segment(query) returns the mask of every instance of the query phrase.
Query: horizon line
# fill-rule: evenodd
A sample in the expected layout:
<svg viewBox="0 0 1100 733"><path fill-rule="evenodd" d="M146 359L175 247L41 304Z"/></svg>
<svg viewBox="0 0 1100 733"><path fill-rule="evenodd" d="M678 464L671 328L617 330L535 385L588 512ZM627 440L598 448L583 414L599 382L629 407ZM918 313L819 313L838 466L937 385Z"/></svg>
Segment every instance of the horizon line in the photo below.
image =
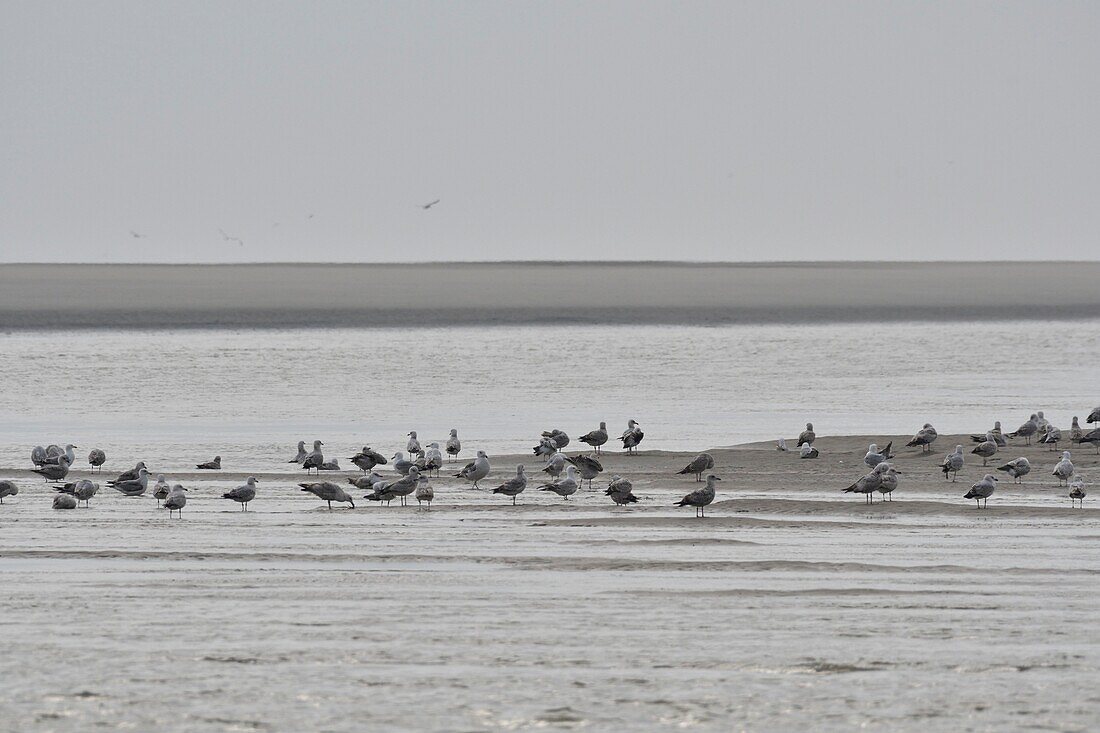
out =
<svg viewBox="0 0 1100 733"><path fill-rule="evenodd" d="M428 262L419 261L315 261L305 262L289 260L253 261L140 262L36 261L0 262L0 267L45 266L125 267L195 267L284 266L313 267L342 266L454 266L523 265L545 267L570 265L613 266L743 266L747 267L766 266L796 266L875 265L977 265L993 266L1008 264L1100 264L1100 258L1094 260L1082 259L1002 259L993 261L985 260L872 260L854 259L818 260L585 260L581 259L563 260L444 260Z"/></svg>

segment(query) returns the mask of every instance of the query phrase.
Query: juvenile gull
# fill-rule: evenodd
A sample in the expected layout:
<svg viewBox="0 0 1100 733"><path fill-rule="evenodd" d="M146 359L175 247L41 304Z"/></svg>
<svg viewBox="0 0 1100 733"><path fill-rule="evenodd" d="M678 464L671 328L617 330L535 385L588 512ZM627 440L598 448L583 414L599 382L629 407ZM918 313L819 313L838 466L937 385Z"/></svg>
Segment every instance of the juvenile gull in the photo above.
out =
<svg viewBox="0 0 1100 733"><path fill-rule="evenodd" d="M74 496L67 494L59 494L54 497L52 504L54 509L75 509L77 506L77 500Z"/></svg>
<svg viewBox="0 0 1100 733"><path fill-rule="evenodd" d="M998 447L991 434L987 434L987 439L972 449L971 453L979 456L983 458L983 467L987 466L988 459L997 453Z"/></svg>
<svg viewBox="0 0 1100 733"><path fill-rule="evenodd" d="M340 471L341 469L338 463L338 459L334 459L330 461L324 461L317 467L319 472L321 470L332 471Z"/></svg>
<svg viewBox="0 0 1100 733"><path fill-rule="evenodd" d="M399 451L392 456L394 462L393 466L396 471L403 476L407 475L415 465L414 461L406 459L403 452Z"/></svg>
<svg viewBox="0 0 1100 733"><path fill-rule="evenodd" d="M635 453L637 447L644 437L644 433L637 424L635 420L632 419L628 421L627 430L622 434L621 439L623 444L623 448L629 453Z"/></svg>
<svg viewBox="0 0 1100 733"><path fill-rule="evenodd" d="M797 445L796 447L800 447L807 444L812 446L812 445L816 439L816 435L812 423L808 422L807 421L805 430L801 432L798 438Z"/></svg>
<svg viewBox="0 0 1100 733"><path fill-rule="evenodd" d="M181 484L174 484L171 488L167 496L164 501L163 507L169 509L170 517L176 512L178 512L178 518L182 520L182 511L187 502L186 494L187 490Z"/></svg>
<svg viewBox="0 0 1100 733"><path fill-rule="evenodd" d="M590 489L592 480L605 470L599 460L592 456L580 454L572 458L567 458L568 461L578 469L582 480L588 480Z"/></svg>
<svg viewBox="0 0 1100 733"><path fill-rule="evenodd" d="M611 498L616 505L624 505L632 503L637 503L638 499L632 492L632 485L630 481L617 475L613 475L610 484L604 493Z"/></svg>
<svg viewBox="0 0 1100 733"><path fill-rule="evenodd" d="M541 470L553 478L559 477L564 470L567 462L565 456L560 453L556 453L548 458L545 467Z"/></svg>
<svg viewBox="0 0 1100 733"><path fill-rule="evenodd" d="M489 474L491 466L487 457L484 451L478 450L476 459L469 463L458 472L455 477L462 478L473 483L474 488L480 488L478 482Z"/></svg>
<svg viewBox="0 0 1100 733"><path fill-rule="evenodd" d="M17 485L12 481L4 480L0 482L0 504L3 504L3 498L5 497L17 495L19 492Z"/></svg>
<svg viewBox="0 0 1100 733"><path fill-rule="evenodd" d="M461 450L461 442L458 437L457 429L452 428L450 431L450 435L445 444L445 450L448 455L452 457L452 460L456 460Z"/></svg>
<svg viewBox="0 0 1100 733"><path fill-rule="evenodd" d="M290 463L302 464L309 454L305 447L305 441L299 441L298 446L297 455L287 462Z"/></svg>
<svg viewBox="0 0 1100 733"><path fill-rule="evenodd" d="M222 498L236 501L242 505L242 511L247 511L248 503L252 501L256 495L256 488L257 478L250 476L247 479L245 484L237 487L223 494Z"/></svg>
<svg viewBox="0 0 1100 733"><path fill-rule="evenodd" d="M1079 444L1093 443L1097 448L1097 454L1100 454L1100 428L1097 428L1090 431L1077 439L1073 440L1074 443Z"/></svg>
<svg viewBox="0 0 1100 733"><path fill-rule="evenodd" d="M516 469L516 476L506 481L499 486L493 489L493 494L500 494L511 497L514 506L516 503L516 497L525 490L528 480L525 473L525 465L519 464Z"/></svg>
<svg viewBox="0 0 1100 733"><path fill-rule="evenodd" d="M406 447L406 451L409 453L410 457L421 455L424 452L417 437L417 431L410 431L408 434L408 439Z"/></svg>
<svg viewBox="0 0 1100 733"><path fill-rule="evenodd" d="M1060 486L1064 481L1067 485L1074 472L1075 468L1071 460L1071 455L1070 451L1063 451L1062 458L1053 470L1052 475L1058 478Z"/></svg>
<svg viewBox="0 0 1100 733"><path fill-rule="evenodd" d="M71 467L75 462L75 454L73 450L76 446L70 443L66 445L64 449L59 449L53 452L47 451L47 456L45 462L46 465L53 464L59 464L63 457Z"/></svg>
<svg viewBox="0 0 1100 733"><path fill-rule="evenodd" d="M696 515L699 519L705 517L705 507L713 502L716 494L716 487L715 482L723 480L713 474L707 476L705 486L690 493L674 505L679 507L688 506L692 506L696 508Z"/></svg>
<svg viewBox="0 0 1100 733"><path fill-rule="evenodd" d="M570 465L566 467L566 478L538 487L540 491L550 491L555 493L560 496L565 500L577 491L579 485L575 474L576 470L574 466Z"/></svg>
<svg viewBox="0 0 1100 733"><path fill-rule="evenodd" d="M705 452L699 454L686 466L678 472L678 475L694 475L697 482L703 481L703 473L714 467L714 459L710 454Z"/></svg>
<svg viewBox="0 0 1100 733"><path fill-rule="evenodd" d="M1027 445L1030 445L1032 436L1036 435L1038 431L1038 418L1037 414L1032 414L1028 420L1019 427L1016 431L1009 433L1007 437L1013 438L1020 437L1024 437Z"/></svg>
<svg viewBox="0 0 1100 733"><path fill-rule="evenodd" d="M553 430L543 432L542 437L550 441L554 448L558 450L564 449L570 442L569 436L563 431L559 429L551 429Z"/></svg>
<svg viewBox="0 0 1100 733"><path fill-rule="evenodd" d="M1058 428L1052 425L1048 425L1046 432L1042 436L1038 442L1049 446L1048 450L1053 451L1057 450L1058 443L1062 441L1062 431Z"/></svg>
<svg viewBox="0 0 1100 733"><path fill-rule="evenodd" d="M166 482L164 474L158 474L156 483L154 485L152 494L158 501L158 507L162 505L163 500L167 498L170 488L169 484Z"/></svg>
<svg viewBox="0 0 1100 733"><path fill-rule="evenodd" d="M1087 494L1084 479L1076 476L1070 484L1070 489L1069 496L1071 499L1071 506L1075 505L1078 500L1083 508L1083 500Z"/></svg>
<svg viewBox="0 0 1100 733"><path fill-rule="evenodd" d="M212 460L204 463L196 464L196 469L203 470L221 470L221 458L219 454Z"/></svg>
<svg viewBox="0 0 1100 733"><path fill-rule="evenodd" d="M1095 407L1090 413L1086 419L1086 422L1090 424L1100 422L1100 407Z"/></svg>
<svg viewBox="0 0 1100 733"><path fill-rule="evenodd" d="M891 440L882 451L879 451L877 444L874 443L870 444L867 452L864 458L864 463L870 468L874 468L881 463L887 461L893 457L890 452L892 444Z"/></svg>
<svg viewBox="0 0 1100 733"><path fill-rule="evenodd" d="M416 489L415 496L418 503L418 509L426 504L428 510L431 510L431 504L434 499L434 490L430 483L427 475L420 475Z"/></svg>
<svg viewBox="0 0 1100 733"><path fill-rule="evenodd" d="M1031 471L1031 465L1029 461L1026 457L1020 457L999 466L996 470L1008 473L1013 479L1013 483L1021 483L1020 479Z"/></svg>
<svg viewBox="0 0 1100 733"><path fill-rule="evenodd" d="M118 481L113 484L114 488L124 495L134 497L143 495L146 492L148 483L148 473L146 468L139 468L137 478L123 481Z"/></svg>
<svg viewBox="0 0 1100 733"><path fill-rule="evenodd" d="M106 456L104 450L97 448L93 448L88 455L88 461L94 472L97 468L101 473L102 467L106 460Z"/></svg>
<svg viewBox="0 0 1100 733"><path fill-rule="evenodd" d="M595 449L596 454L601 453L601 448L608 440L608 433L606 429L606 422L600 421L598 429L589 432L579 438L579 441L587 444L591 446Z"/></svg>
<svg viewBox="0 0 1100 733"><path fill-rule="evenodd" d="M981 434L971 434L972 442L980 443L986 440L988 435L992 435L994 440L999 447L1007 447L1007 442L1001 428L1001 422L996 420L993 428L985 433Z"/></svg>
<svg viewBox="0 0 1100 733"><path fill-rule="evenodd" d="M850 486L844 489L844 493L857 493L864 494L866 499L866 503L873 503L873 493L881 487L882 483L882 477L890 468L890 464L885 462L880 462L867 474L863 476Z"/></svg>
<svg viewBox="0 0 1100 733"><path fill-rule="evenodd" d="M1043 410L1036 413L1037 430L1039 436L1045 435L1050 428L1050 422L1045 418Z"/></svg>
<svg viewBox="0 0 1100 733"><path fill-rule="evenodd" d="M957 481L957 473L963 468L965 461L963 454L963 445L957 445L954 452L947 455L941 465L941 469L946 480L950 473L952 482Z"/></svg>
<svg viewBox="0 0 1100 733"><path fill-rule="evenodd" d="M892 501L892 492L898 487L898 479L897 477L900 473L891 465L885 472L881 474L881 481L878 490L883 496L884 501Z"/></svg>
<svg viewBox="0 0 1100 733"><path fill-rule="evenodd" d="M922 427L907 444L907 447L921 447L922 452L931 452L933 443L938 439L938 433L934 427L929 423L925 423Z"/></svg>
<svg viewBox="0 0 1100 733"><path fill-rule="evenodd" d="M48 463L44 464L39 468L33 471L45 478L46 482L56 482L60 481L66 477L69 471L69 461L63 456L61 456L58 463L54 464Z"/></svg>
<svg viewBox="0 0 1100 733"><path fill-rule="evenodd" d="M306 469L308 476L311 469L319 469L324 462L324 458L321 449L323 443L319 440L315 440L313 444L313 450L302 460L302 467Z"/></svg>
<svg viewBox="0 0 1100 733"><path fill-rule="evenodd" d="M388 501L393 498L400 498L402 506L406 505L406 497L411 494L416 490L420 475L419 470L413 465L409 470L408 474L396 480L383 483L375 486L375 492L381 495L386 495L390 498L383 498L382 500Z"/></svg>
<svg viewBox="0 0 1100 733"><path fill-rule="evenodd" d="M963 498L968 499L974 499L979 507L986 506L988 498L994 493L998 479L992 475L986 474L981 481L975 483Z"/></svg>
<svg viewBox="0 0 1100 733"><path fill-rule="evenodd" d="M139 461L134 468L119 474L116 479L107 481L108 485L114 485L121 482L133 480L138 478L140 471L147 468L144 461Z"/></svg>
<svg viewBox="0 0 1100 733"><path fill-rule="evenodd" d="M1079 440L1084 434L1082 429L1079 424L1079 420L1077 416L1072 417L1072 423L1070 431L1070 439L1074 442L1079 442Z"/></svg>
<svg viewBox="0 0 1100 733"><path fill-rule="evenodd" d="M364 446L361 451L349 459L361 470L365 473L380 465L386 465L388 462L386 458L372 449L368 446Z"/></svg>
<svg viewBox="0 0 1100 733"><path fill-rule="evenodd" d="M376 485L385 482L385 478L376 472L372 472L365 476L348 477L347 481L358 489L368 491L373 490Z"/></svg>
<svg viewBox="0 0 1100 733"><path fill-rule="evenodd" d="M99 485L87 479L83 479L74 483L56 489L58 492L73 495L78 502L83 501L86 506L90 506L90 500L99 490Z"/></svg>
<svg viewBox="0 0 1100 733"><path fill-rule="evenodd" d="M347 494L344 490L335 484L327 482L307 483L300 483L301 491L310 493L327 502L330 511L332 508L332 502L345 503L349 503L354 510L355 506L352 497Z"/></svg>
<svg viewBox="0 0 1100 733"><path fill-rule="evenodd" d="M808 443L804 443L800 448L799 457L801 459L815 459L819 457L820 453L817 448Z"/></svg>
<svg viewBox="0 0 1100 733"><path fill-rule="evenodd" d="M47 456L46 449L42 446L36 446L32 449L31 456L32 464L36 466L36 467L41 466L46 463Z"/></svg>

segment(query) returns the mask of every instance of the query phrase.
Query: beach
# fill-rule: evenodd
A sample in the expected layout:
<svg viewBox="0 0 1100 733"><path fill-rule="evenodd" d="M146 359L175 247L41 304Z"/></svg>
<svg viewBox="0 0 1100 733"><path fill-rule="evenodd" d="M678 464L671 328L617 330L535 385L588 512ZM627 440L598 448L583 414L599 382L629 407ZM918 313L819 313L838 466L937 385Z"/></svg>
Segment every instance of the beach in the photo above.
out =
<svg viewBox="0 0 1100 733"><path fill-rule="evenodd" d="M700 484L676 473L694 453L659 451L604 455L605 475L618 472L633 481L639 504L617 508L597 489L584 488L568 501L530 487L517 501L471 489L444 467L431 511L369 503L331 511L296 487L300 472L283 464L258 473L260 492L248 513L218 496L244 477L229 466L220 473L178 471L170 477L191 489L182 520L170 519L151 497L125 498L105 486L88 509L54 512L46 484L20 467L3 469L22 489L0 508L6 536L0 568L7 597L0 702L10 731L84 730L102 724L164 730L502 730L547 729L718 730L985 730L1027 727L1088 731L1098 715L1099 639L1088 621L1098 613L1100 509L1073 509L1050 473L1059 453L1015 441L990 462L1026 455L1035 468L1019 487L1005 477L984 510L961 497L987 469L971 454L956 484L944 480L937 465L956 442L973 445L968 436L940 436L932 455L901 447L909 435L819 437L820 459L805 461L766 442L712 450L722 482L705 520L672 504ZM841 492L863 473L867 444L892 441L902 481L892 503ZM522 461L534 476L541 462L530 455L492 456L493 472L482 487L494 487ZM1096 476L1100 462L1091 446L1069 447L1081 475Z"/></svg>

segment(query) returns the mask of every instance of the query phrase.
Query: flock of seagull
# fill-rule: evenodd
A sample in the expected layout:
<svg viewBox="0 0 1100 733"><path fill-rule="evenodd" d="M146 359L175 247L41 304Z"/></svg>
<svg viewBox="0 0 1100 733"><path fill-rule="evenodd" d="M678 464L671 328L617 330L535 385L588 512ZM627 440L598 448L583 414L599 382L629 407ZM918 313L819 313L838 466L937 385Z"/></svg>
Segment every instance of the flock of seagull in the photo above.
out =
<svg viewBox="0 0 1100 733"><path fill-rule="evenodd" d="M411 495L422 508L430 509L435 495L429 479L439 475L447 460L457 461L463 446L454 428L442 446L436 441L423 446L414 430L408 433L405 452L398 451L389 459L368 446L347 459L362 473L346 479L367 501L405 504ZM565 455L571 437L560 429L544 430L533 449L534 455L544 459L548 479L536 487L567 500L588 481L588 487L605 470L598 457L611 438L603 421L598 428L577 438L594 450L591 454ZM1075 416L1067 434L1054 426L1038 410L1015 431L1003 434L999 421L987 432L970 436L975 444L969 454L982 458L983 467L1008 444L1007 439L1024 439L1029 446L1033 440L1057 450L1059 443L1093 444L1100 455L1100 428L1084 431ZM57 485L54 509L75 509L83 502L87 507L101 486L88 478L64 483L75 460L75 444L37 446L30 452L35 473ZM876 492L889 502L899 482L891 441L882 448L872 442L863 460L870 471L842 491L864 495L869 504ZM697 517L705 517L705 507L714 502L719 477L710 472L716 464L710 453L700 453L677 474L691 475L704 486L688 494L674 505L694 507ZM322 440L315 440L310 451L303 440L288 463L299 464L308 476L341 469L338 460L325 459ZM130 498L148 493L151 474L142 460L106 484ZM169 483L161 473L151 487L159 506L180 517L187 502L187 488ZM299 483L300 489L326 502L330 510L334 502L355 508L354 498L344 487L330 481L316 480ZM1069 496L1075 505L1086 497L1084 478L1077 475L1068 449L1051 473L1069 488ZM477 450L475 458L453 474L478 488L489 475L492 467L485 451ZM518 464L514 475L490 490L512 500L512 505L530 482L525 465ZM619 506L638 502L630 480L614 474L603 493ZM256 497L257 478L249 476L243 484L223 494L221 498L239 503L243 512ZM983 508L997 487L998 478L989 472L964 495ZM815 459L821 456L811 422L796 440L799 459ZM945 479L954 482L967 459L961 443L939 465ZM634 454L645 436L636 420L629 420L619 439L626 454ZM940 434L927 422L905 446L930 453ZM1018 457L995 468L1018 482L1033 469L1027 457ZM92 472L101 471L108 457L97 447L87 455ZM14 481L0 480L0 500L20 493ZM221 456L195 465L197 470L221 471ZM374 469L390 464L398 477L384 476ZM1086 423L1100 423L1100 406L1087 416ZM782 437L775 447L782 452L790 450Z"/></svg>

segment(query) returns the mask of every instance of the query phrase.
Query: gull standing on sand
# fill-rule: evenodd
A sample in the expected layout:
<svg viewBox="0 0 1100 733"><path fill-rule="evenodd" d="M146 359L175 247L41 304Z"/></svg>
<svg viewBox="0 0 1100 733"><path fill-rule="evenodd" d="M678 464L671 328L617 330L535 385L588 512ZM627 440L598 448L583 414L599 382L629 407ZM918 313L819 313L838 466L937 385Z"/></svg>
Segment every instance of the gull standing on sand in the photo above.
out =
<svg viewBox="0 0 1100 733"><path fill-rule="evenodd" d="M541 470L553 478L558 478L564 470L567 463L566 458L562 453L556 453L548 457L546 466Z"/></svg>
<svg viewBox="0 0 1100 733"><path fill-rule="evenodd" d="M1052 452L1057 450L1058 443L1062 440L1062 431L1058 428L1052 425L1048 425L1046 432L1042 436L1039 441L1040 444L1044 444L1050 446L1048 450L1052 451Z"/></svg>
<svg viewBox="0 0 1100 733"><path fill-rule="evenodd" d="M922 452L932 452L932 444L938 439L938 433L934 427L929 423L925 423L922 427L907 444L907 447L921 447Z"/></svg>
<svg viewBox="0 0 1100 733"><path fill-rule="evenodd" d="M613 475L610 484L604 493L611 498L616 505L624 505L632 503L637 503L638 499L632 492L632 482L617 475Z"/></svg>
<svg viewBox="0 0 1100 733"><path fill-rule="evenodd" d="M256 495L256 488L257 478L250 476L247 479L245 484L237 487L223 494L222 498L236 501L242 505L242 511L247 511L248 503L252 501Z"/></svg>
<svg viewBox="0 0 1100 733"><path fill-rule="evenodd" d="M331 512L332 506L332 502L345 503L349 503L352 509L355 509L353 499L341 488L335 484L327 482L309 483L300 483L301 491L311 493L328 503L328 508Z"/></svg>
<svg viewBox="0 0 1100 733"><path fill-rule="evenodd" d="M1097 428L1090 431L1079 438L1072 441L1073 443L1080 444L1086 444L1091 443L1095 445L1097 449L1097 454L1100 454L1100 428Z"/></svg>
<svg viewBox="0 0 1100 733"><path fill-rule="evenodd" d="M695 475L696 482L702 482L703 478L702 474L714 467L714 459L710 454L705 452L699 454L686 466L678 472L678 475Z"/></svg>
<svg viewBox="0 0 1100 733"><path fill-rule="evenodd" d="M155 483L152 494L158 501L158 507L162 505L163 500L167 498L170 488L169 484L166 482L164 474L158 474L156 483Z"/></svg>
<svg viewBox="0 0 1100 733"><path fill-rule="evenodd" d="M1070 431L1070 441L1077 442L1083 435L1083 431L1079 424L1079 420L1077 416L1072 417L1072 423Z"/></svg>
<svg viewBox="0 0 1100 733"><path fill-rule="evenodd" d="M385 482L385 478L376 472L372 472L365 476L348 477L347 482L353 485L358 489L368 491L373 490L376 485Z"/></svg>
<svg viewBox="0 0 1100 733"><path fill-rule="evenodd" d="M644 434L634 419L628 421L627 430L622 434L621 439L623 444L623 448L629 453L636 453L636 449L644 437Z"/></svg>
<svg viewBox="0 0 1100 733"><path fill-rule="evenodd" d="M40 446L36 446L32 449L31 456L32 464L38 468L46 463L47 456L45 447Z"/></svg>
<svg viewBox="0 0 1100 733"><path fill-rule="evenodd" d="M3 504L3 498L5 497L17 495L19 491L17 486L13 481L3 480L0 483L0 504Z"/></svg>
<svg viewBox="0 0 1100 733"><path fill-rule="evenodd" d="M594 447L596 455L601 453L601 448L608 440L608 433L606 429L606 422L600 421L598 429L589 432L579 438L579 441Z"/></svg>
<svg viewBox="0 0 1100 733"><path fill-rule="evenodd" d="M451 456L452 460L456 460L461 450L461 442L458 437L457 429L452 428L450 431L450 435L445 444L445 450L448 455Z"/></svg>
<svg viewBox="0 0 1100 733"><path fill-rule="evenodd" d="M212 460L204 463L196 464L196 469L201 470L221 470L221 456L219 455Z"/></svg>
<svg viewBox="0 0 1100 733"><path fill-rule="evenodd" d="M406 459L403 452L399 451L393 455L394 464L393 465L395 470L403 476L408 474L415 465L414 461Z"/></svg>
<svg viewBox="0 0 1100 733"><path fill-rule="evenodd" d="M318 439L313 442L313 450L302 460L302 467L306 469L308 476L311 469L318 469L319 473L320 467L325 463L321 447L324 443Z"/></svg>
<svg viewBox="0 0 1100 733"><path fill-rule="evenodd" d="M1020 479L1031 471L1031 465L1029 461L1026 457L1020 457L999 466L996 470L1008 473L1013 479L1013 483L1021 483Z"/></svg>
<svg viewBox="0 0 1100 733"><path fill-rule="evenodd" d="M147 489L149 475L147 469L139 468L137 478L128 480L115 482L112 486L121 493L127 496L134 497L143 495Z"/></svg>
<svg viewBox="0 0 1100 733"><path fill-rule="evenodd" d="M389 495L394 498L400 498L402 507L406 505L406 497L415 491L419 482L420 476L419 469L412 465L409 470L408 474L399 479L375 486L376 493Z"/></svg>
<svg viewBox="0 0 1100 733"><path fill-rule="evenodd" d="M406 449L410 456L410 458L421 455L424 452L417 437L417 431L411 431L407 434L408 438Z"/></svg>
<svg viewBox="0 0 1100 733"><path fill-rule="evenodd" d="M516 497L525 490L528 480L525 471L524 465L518 464L516 470L516 476L506 481L499 486L493 489L493 494L500 494L511 497L514 506L516 503Z"/></svg>
<svg viewBox="0 0 1100 733"><path fill-rule="evenodd" d="M46 482L57 482L62 480L68 475L70 463L65 456L61 456L58 463L45 463L39 468L33 471L45 478Z"/></svg>
<svg viewBox="0 0 1100 733"><path fill-rule="evenodd" d="M88 455L88 461L94 472L97 468L101 473L102 467L106 460L106 453L101 449L97 448L93 448Z"/></svg>
<svg viewBox="0 0 1100 733"><path fill-rule="evenodd" d="M885 472L881 474L881 478L878 490L883 496L883 501L888 501L892 502L892 492L898 487L898 480L897 476L900 474L892 465Z"/></svg>
<svg viewBox="0 0 1100 733"><path fill-rule="evenodd" d="M557 453L557 449L552 440L548 437L541 437L538 444L532 448L535 456L550 456Z"/></svg>
<svg viewBox="0 0 1100 733"><path fill-rule="evenodd" d="M434 490L429 481L429 477L422 474L419 478L415 493L415 497L418 503L418 509L422 508L422 505L426 504L427 510L431 510L431 504L434 499Z"/></svg>
<svg viewBox="0 0 1100 733"><path fill-rule="evenodd" d="M1082 509L1083 507L1083 501L1087 493L1085 488L1086 484L1082 477L1076 477L1070 484L1070 489L1069 496L1071 499L1071 506L1080 500Z"/></svg>
<svg viewBox="0 0 1100 733"><path fill-rule="evenodd" d="M801 447L799 453L799 459L815 459L819 457L820 453L817 448L808 443L804 443Z"/></svg>
<svg viewBox="0 0 1100 733"><path fill-rule="evenodd" d="M455 477L462 478L473 483L474 488L480 488L478 482L489 474L491 467L486 454L483 450L478 450L476 459L469 463L455 475Z"/></svg>
<svg viewBox="0 0 1100 733"><path fill-rule="evenodd" d="M378 465L385 465L389 462L383 456L367 446L363 446L362 450L352 457L349 460L365 473L371 470Z"/></svg>
<svg viewBox="0 0 1100 733"><path fill-rule="evenodd" d="M798 438L797 445L796 447L800 447L804 445L812 445L816 439L816 434L814 431L813 424L807 421L805 430L801 432Z"/></svg>
<svg viewBox="0 0 1100 733"><path fill-rule="evenodd" d="M55 509L75 509L77 506L77 499L73 496L69 494L58 494L53 498L52 507Z"/></svg>
<svg viewBox="0 0 1100 733"><path fill-rule="evenodd" d="M881 487L883 475L890 469L890 464L886 462L880 462L874 467L870 473L864 475L854 483L842 491L845 493L857 493L864 494L866 499L866 503L873 503L873 493Z"/></svg>
<svg viewBox="0 0 1100 733"><path fill-rule="evenodd" d="M1043 411L1037 411L1036 416L1037 427L1038 435L1042 436L1046 434L1050 427L1050 423L1045 417Z"/></svg>
<svg viewBox="0 0 1100 733"><path fill-rule="evenodd" d="M971 434L972 442L979 443L986 441L988 435L992 435L995 443L1000 447L1007 447L1007 442L1001 428L1001 421L995 421L993 428L985 433L981 434Z"/></svg>
<svg viewBox="0 0 1100 733"><path fill-rule="evenodd" d="M705 507L714 501L716 493L716 482L723 480L713 474L709 474L706 479L706 486L690 493L674 505L679 507L688 506L692 506L696 508L696 516L699 518L705 518Z"/></svg>
<svg viewBox="0 0 1100 733"><path fill-rule="evenodd" d="M324 461L317 467L319 472L321 470L332 471L338 471L342 470L338 463L338 459L334 459L330 461Z"/></svg>
<svg viewBox="0 0 1100 733"><path fill-rule="evenodd" d="M864 458L864 463L870 468L874 468L881 463L887 461L893 457L890 453L892 441L880 452L876 443L870 444L867 452Z"/></svg>
<svg viewBox="0 0 1100 733"><path fill-rule="evenodd" d="M171 519L173 513L178 512L178 518L182 520L182 511L187 502L186 494L187 490L181 484L174 484L171 488L167 496L164 501L163 507L169 509Z"/></svg>
<svg viewBox="0 0 1100 733"><path fill-rule="evenodd" d="M946 481L949 474L951 474L951 482L957 481L957 473L963 468L965 461L963 454L963 445L956 445L955 451L947 455L941 465L944 476Z"/></svg>
<svg viewBox="0 0 1100 733"><path fill-rule="evenodd" d="M1064 481L1067 485L1075 470L1074 465L1071 460L1071 455L1070 451L1062 451L1062 458L1053 470L1052 475L1059 479L1059 486Z"/></svg>
<svg viewBox="0 0 1100 733"><path fill-rule="evenodd" d="M972 449L971 453L979 456L983 458L983 467L987 466L988 459L997 453L998 447L991 434L987 434L987 439Z"/></svg>
<svg viewBox="0 0 1100 733"><path fill-rule="evenodd" d="M784 437L779 437L776 442L776 450L782 452L786 452L789 450Z"/></svg>
<svg viewBox="0 0 1100 733"><path fill-rule="evenodd" d="M1016 431L1009 433L1007 437L1013 438L1020 437L1024 437L1027 445L1030 445L1032 436L1037 434L1038 430L1038 418L1037 414L1032 414L1028 420L1019 427Z"/></svg>
<svg viewBox="0 0 1100 733"><path fill-rule="evenodd" d="M551 491L562 497L566 501L568 497L576 492L579 486L575 473L576 470L574 466L570 465L566 467L566 478L538 487L540 491Z"/></svg>
<svg viewBox="0 0 1100 733"><path fill-rule="evenodd" d="M994 493L998 479L990 474L986 474L982 480L972 485L970 491L964 495L963 499L974 499L979 507L987 506L987 499Z"/></svg>
<svg viewBox="0 0 1100 733"><path fill-rule="evenodd" d="M592 480L605 470L599 460L592 456L579 454L573 458L566 458L568 462L577 467L582 480L588 480L590 489L592 486Z"/></svg>
<svg viewBox="0 0 1100 733"><path fill-rule="evenodd" d="M309 454L305 447L305 441L299 441L298 446L297 455L287 462L290 463L302 464Z"/></svg>
<svg viewBox="0 0 1100 733"><path fill-rule="evenodd" d="M90 506L90 500L99 490L99 485L87 479L83 479L72 484L55 489L59 492L73 495L78 502L83 501L86 506Z"/></svg>
<svg viewBox="0 0 1100 733"><path fill-rule="evenodd" d="M108 485L114 485L126 481L137 479L141 470L147 468L144 461L139 461L134 468L119 474L116 479L107 481Z"/></svg>
<svg viewBox="0 0 1100 733"><path fill-rule="evenodd" d="M75 454L73 450L76 446L70 443L66 445L64 449L59 448L52 452L47 448L47 456L43 465L59 464L63 457L71 467L75 462ZM55 446L50 447L55 449Z"/></svg>
<svg viewBox="0 0 1100 733"><path fill-rule="evenodd" d="M437 475L443 464L443 458L437 442L432 442L424 451L421 457L417 460L416 465L422 472L430 475L433 470Z"/></svg>
<svg viewBox="0 0 1100 733"><path fill-rule="evenodd" d="M570 442L569 436L563 431L559 429L551 429L553 430L543 432L542 437L549 440L555 449L560 450L564 449Z"/></svg>

